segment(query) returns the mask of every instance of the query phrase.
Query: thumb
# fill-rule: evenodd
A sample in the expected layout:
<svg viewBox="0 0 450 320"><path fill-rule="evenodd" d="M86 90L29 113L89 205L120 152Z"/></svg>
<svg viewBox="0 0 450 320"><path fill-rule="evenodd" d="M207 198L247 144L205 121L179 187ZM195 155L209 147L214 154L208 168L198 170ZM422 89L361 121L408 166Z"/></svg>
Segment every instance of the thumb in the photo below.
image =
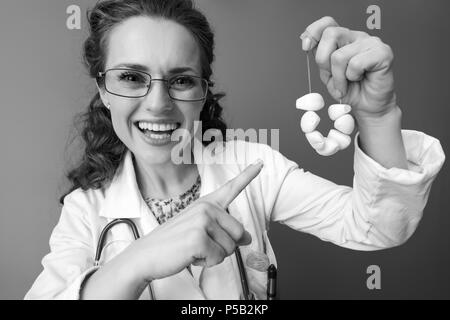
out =
<svg viewBox="0 0 450 320"><path fill-rule="evenodd" d="M246 230L245 229L243 236L237 241L237 245L240 246L245 246L251 244L252 240L251 234Z"/></svg>

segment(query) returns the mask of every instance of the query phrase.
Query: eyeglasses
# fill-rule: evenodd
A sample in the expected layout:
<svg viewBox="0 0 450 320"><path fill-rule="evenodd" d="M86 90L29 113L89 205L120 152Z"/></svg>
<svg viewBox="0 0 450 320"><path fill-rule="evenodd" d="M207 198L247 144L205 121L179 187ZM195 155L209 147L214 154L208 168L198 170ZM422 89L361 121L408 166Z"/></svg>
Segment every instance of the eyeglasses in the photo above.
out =
<svg viewBox="0 0 450 320"><path fill-rule="evenodd" d="M137 98L146 96L149 92L151 88L152 81L161 81L166 82L167 92L171 99L182 101L197 101L204 100L207 95L209 87L214 85L212 82L200 77L186 74L177 74L172 76L167 79L152 79L151 75L145 72L132 69L118 68L110 69L103 72L98 72L98 79L104 78L104 82L106 91L112 94L123 97L132 98Z"/></svg>

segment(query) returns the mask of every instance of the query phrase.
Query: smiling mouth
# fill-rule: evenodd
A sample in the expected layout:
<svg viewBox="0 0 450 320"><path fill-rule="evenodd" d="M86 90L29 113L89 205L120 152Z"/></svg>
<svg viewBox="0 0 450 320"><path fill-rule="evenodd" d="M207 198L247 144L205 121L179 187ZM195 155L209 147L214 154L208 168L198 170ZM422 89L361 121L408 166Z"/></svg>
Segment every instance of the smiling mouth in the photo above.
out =
<svg viewBox="0 0 450 320"><path fill-rule="evenodd" d="M150 126L140 125L139 122L135 122L134 124L138 130L145 134L168 135L167 134L171 135L175 130L181 127L181 123L177 122L171 126L172 127L168 129L166 128L158 128L155 126Z"/></svg>

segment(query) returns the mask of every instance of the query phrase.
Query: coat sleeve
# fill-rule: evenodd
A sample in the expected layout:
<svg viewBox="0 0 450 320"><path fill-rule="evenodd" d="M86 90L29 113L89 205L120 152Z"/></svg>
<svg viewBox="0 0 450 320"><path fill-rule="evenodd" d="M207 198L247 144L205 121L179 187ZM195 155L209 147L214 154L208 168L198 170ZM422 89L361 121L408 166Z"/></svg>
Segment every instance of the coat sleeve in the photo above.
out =
<svg viewBox="0 0 450 320"><path fill-rule="evenodd" d="M420 132L411 130L402 130L408 163L408 170L396 168L386 169L363 152L358 146L358 133L355 137L354 170L353 187L339 185L303 170L294 162L289 160L277 151L270 148L265 153L267 170L264 194L274 194L265 199L271 203L266 207L267 220L276 221L285 224L294 229L314 235L321 239L343 247L358 250L377 250L401 245L412 235L418 225L428 198L432 183L444 162L445 156L439 140Z"/></svg>
<svg viewBox="0 0 450 320"><path fill-rule="evenodd" d="M93 266L94 262L94 249L92 243L92 234L90 230L88 220L84 210L85 206L83 196L77 190L66 196L59 221L52 233L49 241L50 251L42 260L43 270L37 278L31 288L26 294L25 299L56 299L75 300L80 298L80 288L85 278L98 268Z"/></svg>

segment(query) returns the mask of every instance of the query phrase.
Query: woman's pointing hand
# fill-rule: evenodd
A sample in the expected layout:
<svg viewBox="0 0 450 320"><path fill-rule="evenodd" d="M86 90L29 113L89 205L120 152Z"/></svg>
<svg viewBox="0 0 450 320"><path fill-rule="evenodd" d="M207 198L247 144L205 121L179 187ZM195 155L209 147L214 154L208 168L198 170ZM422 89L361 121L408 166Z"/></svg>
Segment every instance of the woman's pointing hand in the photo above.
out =
<svg viewBox="0 0 450 320"><path fill-rule="evenodd" d="M228 214L228 206L259 173L263 165L262 161L257 161L218 189L198 199L180 213L152 231L144 237L134 242L122 254L128 256L125 260L133 260L137 276L144 281L163 278L177 273L191 264L210 267L220 263L235 251L236 246L251 244L251 237L240 222Z"/></svg>

